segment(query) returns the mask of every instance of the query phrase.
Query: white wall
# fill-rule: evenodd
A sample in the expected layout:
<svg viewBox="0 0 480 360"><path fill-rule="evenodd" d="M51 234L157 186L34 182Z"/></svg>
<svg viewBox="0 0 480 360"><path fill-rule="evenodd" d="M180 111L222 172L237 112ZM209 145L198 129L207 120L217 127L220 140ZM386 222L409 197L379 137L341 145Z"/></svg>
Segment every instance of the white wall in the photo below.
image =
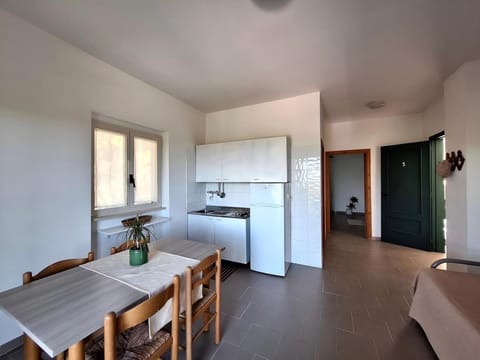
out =
<svg viewBox="0 0 480 360"><path fill-rule="evenodd" d="M371 148L371 179L372 201L372 237L381 237L381 177L380 164L381 160L380 147L389 145L421 141L426 139L423 133L423 114L413 114L409 115L381 118L377 118L366 120L326 123L325 126L325 147L326 151L361 149Z"/></svg>
<svg viewBox="0 0 480 360"><path fill-rule="evenodd" d="M428 138L433 135L445 130L444 101L442 96L425 109L424 113L423 126L424 137Z"/></svg>
<svg viewBox="0 0 480 360"><path fill-rule="evenodd" d="M339 212L346 212L346 207L350 202L350 198L353 196L357 197L359 201L356 205L355 212L361 213L365 213L364 198L364 158L363 154L346 154L342 155L335 155L330 158L331 195L331 210Z"/></svg>
<svg viewBox="0 0 480 360"><path fill-rule="evenodd" d="M291 141L291 165L290 170L292 187L292 262L306 265L322 267L321 226L320 152L321 119L320 108L320 94L316 92L301 96L207 114L206 119L206 142L210 143L266 137L287 135Z"/></svg>
<svg viewBox="0 0 480 360"><path fill-rule="evenodd" d="M175 99L5 12L0 10L0 226L2 230L0 260L0 291L20 285L23 272L30 270L36 272L46 265L63 258L86 256L91 246L91 111L167 132L166 165L169 170L166 181L165 215L172 217L164 229L167 236L187 238L187 194L196 194L200 188L202 195L192 196L193 202L203 198L203 188L194 182L194 144L204 142L205 115ZM21 333L14 323L0 312L0 345Z"/></svg>
<svg viewBox="0 0 480 360"><path fill-rule="evenodd" d="M478 222L480 218L480 188L478 184L480 177L480 122L479 118L480 110L480 61L476 61L465 64L446 80L444 86L444 97L446 144L446 152L461 150L466 160L461 171L455 171L447 180L446 214L447 218L447 252L449 257L455 257L480 260L480 240Z"/></svg>
<svg viewBox="0 0 480 360"><path fill-rule="evenodd" d="M215 194L211 195L206 193L206 205L217 206L237 207L250 208L250 184L246 183L224 183L223 190L226 196L222 198ZM218 183L206 183L206 191L218 191Z"/></svg>

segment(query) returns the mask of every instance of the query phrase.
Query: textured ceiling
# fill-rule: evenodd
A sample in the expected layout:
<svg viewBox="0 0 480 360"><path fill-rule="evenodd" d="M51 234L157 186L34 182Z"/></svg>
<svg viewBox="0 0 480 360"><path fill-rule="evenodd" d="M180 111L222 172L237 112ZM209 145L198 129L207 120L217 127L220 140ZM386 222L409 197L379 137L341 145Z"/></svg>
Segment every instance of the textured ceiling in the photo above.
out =
<svg viewBox="0 0 480 360"><path fill-rule="evenodd" d="M464 62L480 57L480 1L475 0L151 0L0 0L0 7L134 76L207 113L214 111L279 99L320 90L329 121L337 121L409 113L421 111L441 94L443 80ZM370 100L385 100L387 107L373 112L363 105Z"/></svg>

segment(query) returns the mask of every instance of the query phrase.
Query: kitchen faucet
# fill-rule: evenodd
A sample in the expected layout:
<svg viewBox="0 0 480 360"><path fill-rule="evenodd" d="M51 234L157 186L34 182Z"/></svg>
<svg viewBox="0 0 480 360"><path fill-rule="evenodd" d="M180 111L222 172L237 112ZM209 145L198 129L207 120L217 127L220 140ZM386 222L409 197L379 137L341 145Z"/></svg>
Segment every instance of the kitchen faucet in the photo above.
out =
<svg viewBox="0 0 480 360"><path fill-rule="evenodd" d="M220 197L220 198L224 198L226 195L224 191L224 183L220 183L219 181L218 185L218 189L215 191L207 191L207 195L208 193L210 195L210 199L213 199L213 195L216 195Z"/></svg>

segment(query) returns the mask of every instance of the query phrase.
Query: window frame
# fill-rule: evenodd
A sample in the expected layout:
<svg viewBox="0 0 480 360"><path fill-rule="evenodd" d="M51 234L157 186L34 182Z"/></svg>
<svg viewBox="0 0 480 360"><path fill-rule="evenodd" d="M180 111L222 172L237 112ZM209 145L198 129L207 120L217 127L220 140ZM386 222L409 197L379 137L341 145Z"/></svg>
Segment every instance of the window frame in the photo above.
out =
<svg viewBox="0 0 480 360"><path fill-rule="evenodd" d="M122 215L130 213L137 213L162 208L162 137L162 133L154 130L130 123L97 115L92 115L91 148L91 209L93 217L102 217L118 215ZM126 154L127 158L125 182L127 186L126 191L126 196L127 202L126 206L122 206L107 208L95 209L95 129L99 128L108 131L121 133L126 135ZM135 192L133 186L129 182L129 174L134 174L134 138L136 137L157 141L157 201L145 204L134 205L135 197Z"/></svg>

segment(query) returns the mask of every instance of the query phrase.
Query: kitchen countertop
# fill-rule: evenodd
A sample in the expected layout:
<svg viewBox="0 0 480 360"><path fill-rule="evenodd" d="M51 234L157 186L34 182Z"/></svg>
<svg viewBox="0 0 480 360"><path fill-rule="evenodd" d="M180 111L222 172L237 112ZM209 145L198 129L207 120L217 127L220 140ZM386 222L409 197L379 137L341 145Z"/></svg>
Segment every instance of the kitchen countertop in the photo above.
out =
<svg viewBox="0 0 480 360"><path fill-rule="evenodd" d="M208 216L221 217L233 218L246 219L250 217L250 212L248 208L242 208L220 207L211 207L207 206L206 208L199 210L192 211L188 212L188 214Z"/></svg>

